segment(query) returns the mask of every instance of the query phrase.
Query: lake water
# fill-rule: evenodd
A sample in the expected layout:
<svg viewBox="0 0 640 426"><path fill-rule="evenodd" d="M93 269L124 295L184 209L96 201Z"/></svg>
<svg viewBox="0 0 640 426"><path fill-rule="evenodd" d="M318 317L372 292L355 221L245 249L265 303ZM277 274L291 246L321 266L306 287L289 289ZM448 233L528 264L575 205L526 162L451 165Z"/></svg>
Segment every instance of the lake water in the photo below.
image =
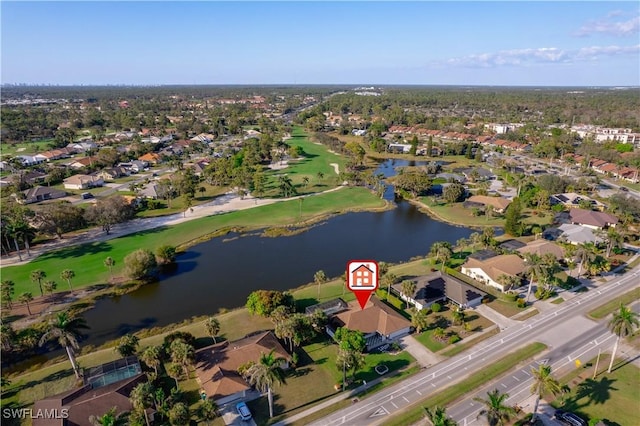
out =
<svg viewBox="0 0 640 426"><path fill-rule="evenodd" d="M249 293L258 289L287 290L312 282L315 271L324 270L328 277L340 277L350 259L371 259L388 262L407 261L410 257L425 255L434 241L448 241L453 243L460 238L469 236L472 230L439 222L420 212L409 203L401 201L390 211L350 213L333 217L303 233L293 236L270 238L256 235L240 236L232 234L205 242L192 247L178 257L175 271L155 283L123 296L99 301L94 308L84 314L90 329L88 338L84 343L98 345L127 333L154 326L163 326L195 316L214 314L221 308L232 308L243 306ZM378 170L386 176L393 176L395 167L413 164L405 161L390 160L381 164ZM388 188L384 198L393 198L393 188Z"/></svg>

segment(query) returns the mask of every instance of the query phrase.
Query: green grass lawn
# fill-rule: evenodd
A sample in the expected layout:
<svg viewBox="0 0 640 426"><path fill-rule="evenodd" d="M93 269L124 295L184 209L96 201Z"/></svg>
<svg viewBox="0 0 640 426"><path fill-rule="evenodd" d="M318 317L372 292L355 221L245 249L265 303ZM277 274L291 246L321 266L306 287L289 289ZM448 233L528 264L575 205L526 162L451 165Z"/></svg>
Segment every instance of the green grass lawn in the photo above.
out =
<svg viewBox="0 0 640 426"><path fill-rule="evenodd" d="M53 142L53 139L45 139L40 141L34 142L27 142L14 144L2 143L0 151L0 157L3 158L6 156L27 155L34 155L40 152L46 151L50 149L49 144Z"/></svg>
<svg viewBox="0 0 640 426"><path fill-rule="evenodd" d="M326 146L317 144L308 139L306 134L300 126L294 126L292 133L292 138L286 141L291 146L300 146L304 152L304 159L296 160L290 160L286 168L278 170L268 170L266 173L267 179L265 195L271 197L280 195L277 186L277 175L286 174L291 180L299 194L305 194L323 191L337 186L337 175L334 168L331 163L338 164L339 170L343 172L345 163L345 157L335 153L329 152ZM303 181L305 177L309 179L309 182L306 186ZM317 176L320 171L324 175L321 179Z"/></svg>
<svg viewBox="0 0 640 426"><path fill-rule="evenodd" d="M306 409L313 405L337 394L340 390L335 390L334 385L342 382L342 371L338 370L335 364L337 353L337 345L322 337L314 343L304 346L305 355L301 357L301 365L287 376L287 385L277 386L274 399L274 412L277 416L269 420L268 411L268 403L266 397L248 403L256 421L260 425L272 424L283 419L285 415L290 416ZM384 364L388 367L390 372L407 367L416 361L408 353L402 352L396 355L388 354L365 354L365 364L356 374L353 386L359 385L363 380L370 381L380 376L373 369L380 364ZM351 380L351 372L347 375Z"/></svg>
<svg viewBox="0 0 640 426"><path fill-rule="evenodd" d="M162 227L102 242L98 242L74 246L46 253L27 264L2 268L3 279L14 280L16 296L30 290L35 296L39 295L38 284L30 281L30 272L37 269L43 270L50 279L59 280L60 272L64 269L72 269L77 273L72 283L75 288L109 281L109 272L102 262L110 255L116 262L113 274L121 276L123 269L123 260L126 255L141 247L147 247L153 251L158 247L165 244L177 246L199 239L218 230L236 227L259 228L271 226L281 226L294 224L324 215L350 211L381 208L385 206L385 202L366 189L354 187L306 198L302 207L302 216L300 216L300 203L296 200L286 201L265 206L197 219L170 227Z"/></svg>
<svg viewBox="0 0 640 426"><path fill-rule="evenodd" d="M571 390L570 394L556 399L552 404L555 407L576 413L585 420L600 419L606 424L614 426L638 424L640 412L640 388L638 384L640 377L640 368L630 363L617 363L611 374L605 373L609 363L609 355L602 355L598 367L599 374L593 380L593 370L597 359L593 359L583 368L575 371L567 376L563 377L560 381L569 385Z"/></svg>
<svg viewBox="0 0 640 426"><path fill-rule="evenodd" d="M595 319L601 319L605 317L609 314L617 310L621 303L626 305L640 299L640 288L636 288L600 306L589 312L589 316Z"/></svg>
<svg viewBox="0 0 640 426"><path fill-rule="evenodd" d="M382 424L388 426L394 425L401 426L418 423L425 417L425 412L423 407L446 406L448 404L497 377L505 373L523 361L531 358L546 349L546 345L537 342L531 344L490 363L486 368L457 383L438 391L427 398L417 403L411 408L407 408L400 413Z"/></svg>
<svg viewBox="0 0 640 426"><path fill-rule="evenodd" d="M430 323L430 327L426 330L413 336L428 349L433 352L438 352L451 345L449 342L449 336L456 334L464 341L464 337L470 337L474 333L481 332L493 325L491 321L475 312L467 311L467 315L466 322L469 324L471 332L465 331L463 327L459 325L452 325L452 313L451 309L445 308L445 310L438 313L431 312L428 316ZM443 339L438 339L433 336L433 332L436 327L443 327L447 337Z"/></svg>

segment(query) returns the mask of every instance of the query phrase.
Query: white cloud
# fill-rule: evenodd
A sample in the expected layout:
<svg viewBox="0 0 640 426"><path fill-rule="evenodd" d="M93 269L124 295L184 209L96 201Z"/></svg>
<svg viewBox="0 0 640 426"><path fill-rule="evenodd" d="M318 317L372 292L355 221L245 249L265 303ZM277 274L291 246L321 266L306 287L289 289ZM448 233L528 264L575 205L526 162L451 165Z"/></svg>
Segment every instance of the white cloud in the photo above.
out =
<svg viewBox="0 0 640 426"><path fill-rule="evenodd" d="M588 22L575 32L574 35L580 37L585 37L594 34L604 34L623 37L624 36L637 36L640 32L640 15L626 20L616 20L611 18L619 18L621 14L618 10L610 13L604 18Z"/></svg>
<svg viewBox="0 0 640 426"><path fill-rule="evenodd" d="M562 49L555 47L532 48L508 50L500 51L496 53L488 53L476 54L463 57L449 59L435 65L471 67L472 68L490 68L502 66L522 66L536 64L563 63L571 63L579 61L595 60L605 57L636 54L640 53L640 45L634 45L632 46L598 46L586 47L578 49Z"/></svg>

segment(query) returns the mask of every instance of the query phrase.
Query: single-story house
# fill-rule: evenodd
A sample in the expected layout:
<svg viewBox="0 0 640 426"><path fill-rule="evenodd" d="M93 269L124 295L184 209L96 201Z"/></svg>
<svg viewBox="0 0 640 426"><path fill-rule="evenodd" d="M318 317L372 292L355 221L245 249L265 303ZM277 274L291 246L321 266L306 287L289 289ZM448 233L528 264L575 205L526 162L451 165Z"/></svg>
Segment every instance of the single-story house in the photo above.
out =
<svg viewBox="0 0 640 426"><path fill-rule="evenodd" d="M108 168L102 170L95 175L100 178L101 178L105 181L114 181L115 179L129 175L128 171L123 167L114 167Z"/></svg>
<svg viewBox="0 0 640 426"><path fill-rule="evenodd" d="M465 176L467 180L472 180L472 178L476 177L476 180L492 180L496 178L495 174L489 170L481 167L476 167L472 168L466 168L459 171Z"/></svg>
<svg viewBox="0 0 640 426"><path fill-rule="evenodd" d="M131 173L138 173L142 171L146 168L148 167L148 163L144 161L137 160L133 160L133 161L123 163L119 163L117 167L122 167L126 170Z"/></svg>
<svg viewBox="0 0 640 426"><path fill-rule="evenodd" d="M390 143L388 147L389 152L396 153L409 153L411 149L411 145L410 144Z"/></svg>
<svg viewBox="0 0 640 426"><path fill-rule="evenodd" d="M250 362L257 362L262 354L267 354L274 350L275 357L283 357L286 361L280 366L284 369L288 369L290 356L282 345L271 331L267 331L254 334L233 342L226 341L197 350L195 356L197 380L201 389L205 394L220 406L231 402L249 398L254 399L260 396L258 392L253 392L251 387L237 371L240 367Z"/></svg>
<svg viewBox="0 0 640 426"><path fill-rule="evenodd" d="M333 336L334 330L340 327L346 327L351 330L357 330L364 333L367 344L369 350L409 333L411 329L411 323L379 299L373 294L363 310L357 301L350 302L348 310L344 311L333 316L327 329L328 333Z"/></svg>
<svg viewBox="0 0 640 426"><path fill-rule="evenodd" d="M435 176L435 177L444 179L448 182L456 181L459 183L463 183L467 180L466 179L463 175L454 173L440 173Z"/></svg>
<svg viewBox="0 0 640 426"><path fill-rule="evenodd" d="M618 218L616 216L603 212L580 209L581 208L576 208L569 211L569 222L576 225L582 225L594 229L602 229L610 227L615 227L618 222Z"/></svg>
<svg viewBox="0 0 640 426"><path fill-rule="evenodd" d="M56 199L64 197L67 195L66 192L50 187L37 186L32 188L22 191L23 196L18 201L24 204L38 203L43 201Z"/></svg>
<svg viewBox="0 0 640 426"><path fill-rule="evenodd" d="M155 153L147 153L138 158L139 161L141 161L145 162L149 164L157 164L161 162L162 160L161 156Z"/></svg>
<svg viewBox="0 0 640 426"><path fill-rule="evenodd" d="M530 242L516 251L523 255L528 253L535 254L541 257L547 254L552 254L558 260L564 259L564 251L562 247L552 242L545 239L538 239Z"/></svg>
<svg viewBox="0 0 640 426"><path fill-rule="evenodd" d="M504 285L499 282L502 275L511 276L521 276L525 270L525 263L520 257L514 254L496 256L485 260L480 260L468 258L461 268L462 273L480 282L496 288L501 291L505 291Z"/></svg>
<svg viewBox="0 0 640 426"><path fill-rule="evenodd" d="M99 187L104 185L104 182L102 178L97 176L78 174L79 175L74 175L63 180L64 188L67 189L86 189L94 187Z"/></svg>
<svg viewBox="0 0 640 426"><path fill-rule="evenodd" d="M563 224L556 228L559 232L559 236L556 232L556 238L565 240L569 243L576 245L584 243L594 243L596 244L602 242L602 239L594 234L594 229L586 226L570 224ZM545 230L546 235L553 233L553 229ZM547 239L553 239L552 237Z"/></svg>
<svg viewBox="0 0 640 426"><path fill-rule="evenodd" d="M68 148L76 152L84 152L97 149L97 144L94 142L89 140L85 140L80 142L67 144L67 148Z"/></svg>
<svg viewBox="0 0 640 426"><path fill-rule="evenodd" d="M79 158L71 162L68 166L73 169L80 169L93 166L97 161L97 157L93 156L88 156L90 157L85 157Z"/></svg>
<svg viewBox="0 0 640 426"><path fill-rule="evenodd" d="M34 416L32 422L33 426L90 426L89 417L93 415L100 416L115 407L118 414L133 410L129 397L134 387L146 380L146 376L142 373L138 359L134 356L108 363L84 371L84 386L34 402L33 413L43 413L43 416ZM147 413L150 420L153 420L154 410L148 408ZM44 415L44 413L57 414L56 418ZM67 418L63 418L63 412L69 413Z"/></svg>
<svg viewBox="0 0 640 426"><path fill-rule="evenodd" d="M429 275L417 277L413 280L416 284L416 289L412 295L404 295L402 288L402 284L396 284L392 286L392 290L404 300L409 302L419 310L429 308L433 303L444 300L448 300L456 304L462 308L471 308L479 305L486 293L476 288L471 286L456 278L438 271Z"/></svg>
<svg viewBox="0 0 640 426"><path fill-rule="evenodd" d="M143 188L139 190L138 194L141 198L142 197L153 199L157 199L162 197L161 196L157 183L151 182L143 187Z"/></svg>
<svg viewBox="0 0 640 426"><path fill-rule="evenodd" d="M488 205L492 207L496 212L500 213L504 213L508 206L510 205L511 201L503 197L494 197L482 195L474 195L465 200L468 202L485 206Z"/></svg>

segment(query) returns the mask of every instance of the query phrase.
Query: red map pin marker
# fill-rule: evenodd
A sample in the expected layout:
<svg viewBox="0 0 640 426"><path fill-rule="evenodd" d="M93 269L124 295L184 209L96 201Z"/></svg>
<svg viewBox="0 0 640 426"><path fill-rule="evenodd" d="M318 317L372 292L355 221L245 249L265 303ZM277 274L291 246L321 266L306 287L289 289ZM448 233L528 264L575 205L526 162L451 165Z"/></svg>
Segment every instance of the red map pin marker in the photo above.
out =
<svg viewBox="0 0 640 426"><path fill-rule="evenodd" d="M352 260L347 265L347 280L346 284L348 289L354 293L362 309L365 307L371 295L378 287L378 265L376 261L366 260Z"/></svg>

